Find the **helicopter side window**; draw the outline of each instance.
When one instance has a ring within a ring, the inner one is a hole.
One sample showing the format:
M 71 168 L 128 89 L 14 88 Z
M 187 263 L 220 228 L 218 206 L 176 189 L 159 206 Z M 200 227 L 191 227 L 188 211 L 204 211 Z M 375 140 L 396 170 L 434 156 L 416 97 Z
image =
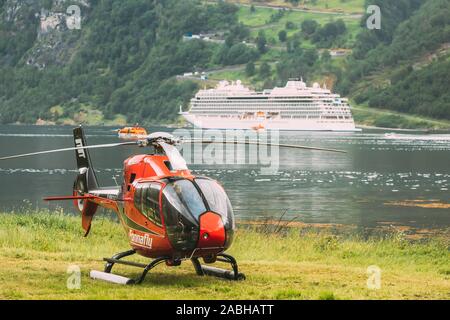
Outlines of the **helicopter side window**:
M 138 184 L 135 191 L 134 196 L 134 203 L 136 208 L 147 218 L 153 223 L 159 226 L 162 226 L 161 218 L 160 214 L 159 205 L 159 194 L 162 186 L 158 183 L 147 183 L 145 184 Z
M 134 195 L 134 203 L 135 207 L 141 210 L 142 200 L 142 187 L 141 185 L 137 185 L 136 188 Z
M 134 181 L 136 177 L 136 174 L 134 173 L 133 172 L 130 176 L 129 182 L 127 187 L 127 191 L 130 191 L 131 187 L 131 185 Z
M 164 161 L 164 163 L 169 170 L 169 171 L 173 171 L 173 168 L 171 163 L 169 162 L 171 161 Z
M 159 183 L 150 183 L 145 186 L 145 191 L 143 194 L 143 200 L 142 213 L 151 221 L 157 225 L 161 227 L 161 219 L 159 209 L 159 197 L 161 186 Z

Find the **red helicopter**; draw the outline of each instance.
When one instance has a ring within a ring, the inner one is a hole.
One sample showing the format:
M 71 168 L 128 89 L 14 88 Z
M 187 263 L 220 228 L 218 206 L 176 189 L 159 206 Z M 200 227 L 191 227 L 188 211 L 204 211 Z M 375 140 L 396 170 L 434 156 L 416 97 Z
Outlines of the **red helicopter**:
M 75 147 L 36 152 L 0 158 L 4 160 L 50 153 L 75 150 L 78 173 L 73 186 L 73 195 L 69 196 L 50 197 L 43 199 L 48 201 L 63 200 L 73 200 L 76 208 L 81 212 L 83 229 L 86 237 L 90 231 L 93 218 L 99 206 L 115 211 L 126 232 L 132 249 L 114 255 L 110 258 L 104 258 L 105 264 L 104 272 L 91 271 L 91 277 L 119 283 L 130 284 L 141 283 L 152 268 L 163 262 L 168 266 L 179 266 L 183 260 L 190 259 L 198 276 L 208 275 L 233 280 L 242 280 L 246 277 L 239 271 L 237 262 L 232 256 L 224 253 L 233 242 L 235 223 L 233 211 L 230 201 L 223 187 L 216 181 L 206 177 L 194 176 L 176 147 L 179 143 L 215 143 L 207 140 L 184 140 L 163 132 L 152 133 L 142 140 L 88 146 L 81 126 L 73 130 Z M 120 147 L 125 145 L 134 145 L 142 147 L 153 147 L 153 153 L 134 155 L 124 161 L 122 186 L 100 187 L 90 158 L 89 149 Z M 143 272 L 136 280 L 111 274 L 114 264 L 122 264 L 142 268 Z M 135 253 L 153 259 L 148 265 L 122 259 Z M 344 152 L 339 150 L 277 144 L 281 147 L 338 152 Z M 206 265 L 217 261 L 230 264 L 232 271 Z M 224 141 L 223 143 L 236 143 L 274 145 L 255 141 Z M 200 257 L 204 263 L 200 264 Z

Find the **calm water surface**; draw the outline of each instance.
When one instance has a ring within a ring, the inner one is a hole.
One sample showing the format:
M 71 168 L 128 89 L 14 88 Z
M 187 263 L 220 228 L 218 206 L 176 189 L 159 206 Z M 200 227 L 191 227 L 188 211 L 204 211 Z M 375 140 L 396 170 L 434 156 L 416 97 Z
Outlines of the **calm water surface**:
M 196 174 L 206 175 L 220 180 L 230 196 L 238 219 L 252 219 L 270 217 L 278 217 L 286 210 L 285 220 L 294 218 L 306 222 L 354 224 L 360 226 L 374 226 L 379 223 L 391 222 L 418 227 L 450 227 L 450 209 L 431 209 L 427 208 L 394 206 L 389 203 L 413 200 L 434 200 L 445 203 L 450 203 L 450 134 L 429 135 L 425 134 L 395 134 L 377 131 L 365 131 L 361 133 L 312 133 L 288 132 L 280 134 L 280 141 L 285 143 L 327 147 L 346 150 L 348 154 L 335 154 L 287 149 L 280 150 L 280 167 L 276 175 L 261 175 L 258 165 L 190 165 Z M 0 210 L 12 210 L 27 206 L 43 208 L 57 206 L 41 201 L 42 197 L 50 195 L 70 195 L 76 173 L 74 156 L 71 152 L 0 162 Z M 0 126 L 0 156 L 73 146 L 71 127 Z M 91 155 L 102 185 L 115 185 L 114 176 L 120 182 L 122 163 L 129 155 L 143 151 L 135 147 L 125 147 L 114 149 L 91 150 Z M 110 143 L 119 141 L 113 128 L 103 127 L 87 127 L 86 131 L 89 144 Z M 68 202 L 57 204 L 68 210 L 74 211 Z M 149 132 L 174 130 L 167 128 L 150 128 Z

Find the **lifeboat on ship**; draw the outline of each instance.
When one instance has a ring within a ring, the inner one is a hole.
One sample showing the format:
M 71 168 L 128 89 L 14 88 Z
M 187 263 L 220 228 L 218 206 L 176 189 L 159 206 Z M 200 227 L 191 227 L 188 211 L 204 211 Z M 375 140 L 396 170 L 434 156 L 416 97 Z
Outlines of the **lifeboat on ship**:
M 145 128 L 137 126 L 132 126 L 134 127 L 125 127 L 121 129 L 118 130 L 118 134 L 119 138 L 128 140 L 141 139 L 145 138 L 148 134 Z
M 258 132 L 260 131 L 264 131 L 265 129 L 265 128 L 264 124 L 260 123 L 256 125 L 251 127 L 254 130 Z
M 266 113 L 262 111 L 258 111 L 256 114 L 256 119 L 259 123 L 251 127 L 254 130 L 258 132 L 260 131 L 264 131 L 265 129 L 265 124 L 264 124 L 266 121 L 267 120 Z

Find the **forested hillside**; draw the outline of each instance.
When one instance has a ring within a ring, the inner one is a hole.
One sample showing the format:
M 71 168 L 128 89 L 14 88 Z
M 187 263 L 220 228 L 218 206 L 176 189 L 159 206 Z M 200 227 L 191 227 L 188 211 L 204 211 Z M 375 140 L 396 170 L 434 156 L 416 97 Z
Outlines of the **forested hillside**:
M 370 3 L 377 3 L 382 7 L 383 27 L 380 31 L 374 31 L 366 30 L 359 34 L 352 56 L 349 60 L 350 67 L 338 87 L 344 94 L 353 93 L 357 103 L 367 102 L 370 107 L 385 108 L 405 113 L 418 114 L 440 119 L 450 119 L 450 4 L 449 0 L 434 0 L 424 1 L 416 0 L 391 2 L 378 0 Z
M 336 91 L 351 98 L 353 102 L 355 118 L 361 123 L 378 126 L 410 128 L 417 127 L 448 127 L 450 116 L 450 91 L 448 87 L 450 76 L 450 0 L 366 0 L 365 4 L 359 3 L 363 13 L 369 5 L 378 5 L 381 10 L 381 29 L 369 30 L 366 25 L 369 14 L 365 14 L 356 21 L 354 14 L 345 14 L 327 13 L 332 9 L 339 11 L 358 12 L 358 3 L 354 1 L 288 1 L 293 7 L 303 9 L 299 11 L 282 10 L 283 14 L 265 14 L 270 6 L 281 5 L 280 1 L 262 0 L 253 2 L 253 7 L 240 9 L 246 13 L 240 14 L 244 23 L 258 30 L 258 34 L 264 32 L 268 40 L 270 53 L 261 58 L 270 61 L 273 71 L 271 75 L 264 77 L 264 86 L 275 85 L 282 85 L 287 78 L 301 75 L 311 82 L 325 83 Z M 342 50 L 346 53 L 345 57 L 330 57 L 329 52 Z M 249 81 L 257 85 L 263 78 L 258 74 L 250 77 Z M 443 120 L 440 125 L 428 119 Z M 282 45 L 287 48 L 275 53 Z M 242 73 L 234 76 L 242 77 Z M 280 23 L 275 19 L 280 17 Z
M 33 123 L 39 122 L 72 124 L 82 122 L 91 123 L 174 123 L 178 118 L 179 105 L 185 106 L 199 86 L 213 85 L 215 81 L 240 79 L 257 89 L 283 85 L 288 78 L 302 76 L 308 83 L 316 81 L 350 97 L 354 101 L 356 120 L 371 125 L 407 127 L 423 125 L 407 123 L 395 116 L 369 120 L 366 110 L 386 110 L 437 119 L 450 119 L 450 92 L 448 88 L 450 73 L 450 0 L 370 0 L 363 4 L 363 0 L 271 1 L 227 1 L 173 0 L 159 1 L 137 0 L 89 0 L 70 1 L 81 8 L 81 29 L 68 28 L 66 11 L 69 2 L 46 0 L 0 0 L 0 123 Z M 371 4 L 380 5 L 382 16 L 381 30 L 367 30 L 366 25 L 365 6 Z M 210 79 L 206 81 L 178 75 L 206 71 Z M 334 52 L 344 52 L 342 56 L 330 56 Z
M 93 116 L 102 121 L 112 120 L 119 114 L 127 116 L 127 122 L 143 121 L 154 122 L 159 120 L 172 121 L 177 117 L 178 105 L 186 103 L 198 86 L 193 82 L 178 82 L 172 77 L 193 69 L 225 64 L 245 63 L 257 56 L 257 50 L 238 44 L 242 31 L 237 22 L 236 7 L 225 3 L 214 5 L 204 5 L 195 0 L 181 1 L 174 0 L 162 1 L 132 0 L 126 1 L 75 1 L 81 8 L 81 29 L 68 29 L 63 20 L 55 27 L 51 26 L 53 12 L 65 12 L 67 3 L 52 1 L 24 1 L 0 0 L 0 27 L 0 119 L 1 123 L 20 122 L 35 122 L 37 118 L 70 122 L 74 118 L 81 121 Z M 184 33 L 219 32 L 234 33 L 225 53 L 222 45 L 199 40 L 181 41 Z M 50 11 L 43 17 L 39 14 L 43 8 Z M 50 26 L 43 29 L 43 22 Z

